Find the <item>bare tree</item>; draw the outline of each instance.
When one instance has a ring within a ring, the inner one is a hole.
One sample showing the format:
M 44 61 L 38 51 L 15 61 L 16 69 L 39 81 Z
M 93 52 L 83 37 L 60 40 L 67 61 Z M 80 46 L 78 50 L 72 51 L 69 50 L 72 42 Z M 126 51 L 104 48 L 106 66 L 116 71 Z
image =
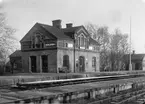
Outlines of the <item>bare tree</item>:
M 128 35 L 126 34 L 122 34 L 120 30 L 119 29 L 115 29 L 115 33 L 111 35 L 110 47 L 111 51 L 110 54 L 110 58 L 111 66 L 112 70 L 121 70 L 122 68 L 121 61 L 122 63 L 123 59 L 124 54 L 128 53 L 128 51 L 129 47 L 127 46 L 129 46 L 127 41 L 128 39 Z
M 10 54 L 11 53 L 15 50 L 17 41 L 16 38 L 14 38 L 15 29 L 11 28 L 8 24 L 7 26 L 5 15 L 6 14 L 0 13 L 0 61 L 6 62 L 6 60 Z
M 108 27 L 106 26 L 102 27 L 98 27 L 98 26 L 93 24 L 90 24 L 86 25 L 86 28 L 91 35 L 91 37 L 101 44 L 100 49 L 100 65 L 101 63 L 100 68 L 101 71 L 108 70 L 107 68 L 108 68 L 109 55 L 108 51 L 110 50 L 110 35 L 108 31 Z
M 108 28 L 107 26 L 102 27 L 98 27 L 98 26 L 93 24 L 89 24 L 85 26 L 87 27 L 86 28 L 91 35 L 92 39 L 93 38 L 101 44 L 100 49 L 100 70 L 103 71 L 110 71 L 121 70 L 122 67 L 121 62 L 123 58 L 123 55 L 127 53 L 128 53 L 128 35 L 126 34 L 122 34 L 120 30 L 119 29 L 115 29 L 115 32 L 112 34 L 109 33 Z

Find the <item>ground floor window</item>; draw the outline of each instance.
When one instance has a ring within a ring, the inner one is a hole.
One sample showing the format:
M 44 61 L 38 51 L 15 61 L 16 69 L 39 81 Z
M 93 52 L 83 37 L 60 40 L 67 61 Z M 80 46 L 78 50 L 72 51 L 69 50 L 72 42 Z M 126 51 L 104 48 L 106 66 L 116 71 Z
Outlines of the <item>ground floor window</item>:
M 42 61 L 41 66 L 42 64 L 41 68 L 42 66 L 42 72 L 48 72 L 48 56 L 46 55 L 42 55 L 41 58 L 41 63 Z
M 80 56 L 79 59 L 79 72 L 85 72 L 85 57 L 84 56 Z
M 95 69 L 96 65 L 96 57 L 93 57 L 92 60 L 92 67 L 94 67 Z
M 69 70 L 69 56 L 68 55 L 64 55 L 63 58 L 63 67 L 67 67 Z

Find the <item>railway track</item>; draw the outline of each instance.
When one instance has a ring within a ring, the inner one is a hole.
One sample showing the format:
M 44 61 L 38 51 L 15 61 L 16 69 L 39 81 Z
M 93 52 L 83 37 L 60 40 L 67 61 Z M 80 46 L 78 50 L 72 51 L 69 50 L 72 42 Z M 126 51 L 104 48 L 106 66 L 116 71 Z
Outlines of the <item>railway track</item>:
M 124 75 L 108 76 L 94 77 L 80 78 L 72 79 L 56 80 L 39 81 L 31 82 L 21 82 L 17 83 L 17 88 L 24 89 L 37 89 L 41 88 L 54 87 L 58 86 L 71 85 L 76 84 L 89 83 L 94 82 L 105 81 L 114 80 L 125 79 L 139 77 L 144 76 L 142 75 L 137 75 L 131 74 L 133 75 Z
M 117 93 L 110 93 L 106 95 L 102 96 L 96 96 L 96 98 L 94 99 L 89 99 L 91 100 L 85 99 L 78 100 L 80 99 L 76 100 L 78 101 L 73 101 L 68 104 L 75 104 L 73 103 L 78 104 L 145 104 L 145 87 L 141 88 L 135 89 L 132 89 L 121 91 Z
M 109 96 L 106 98 L 92 102 L 93 103 L 87 103 L 90 104 L 101 104 L 99 103 L 104 104 L 138 104 L 136 103 L 137 99 L 138 99 L 143 96 L 145 95 L 145 89 L 140 89 L 139 91 L 139 89 L 134 91 L 133 90 L 121 92 L 113 95 L 111 96 Z M 142 104 L 144 103 L 139 103 Z

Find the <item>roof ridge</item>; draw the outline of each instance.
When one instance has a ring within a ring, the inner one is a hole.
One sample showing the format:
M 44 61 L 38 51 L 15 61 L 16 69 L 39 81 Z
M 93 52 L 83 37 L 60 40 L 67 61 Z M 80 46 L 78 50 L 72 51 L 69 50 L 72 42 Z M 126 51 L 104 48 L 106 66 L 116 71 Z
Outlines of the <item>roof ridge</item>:
M 82 25 L 80 25 L 78 26 L 69 27 L 67 28 L 68 27 L 62 28 L 60 29 L 68 29 L 73 28 L 82 27 Z

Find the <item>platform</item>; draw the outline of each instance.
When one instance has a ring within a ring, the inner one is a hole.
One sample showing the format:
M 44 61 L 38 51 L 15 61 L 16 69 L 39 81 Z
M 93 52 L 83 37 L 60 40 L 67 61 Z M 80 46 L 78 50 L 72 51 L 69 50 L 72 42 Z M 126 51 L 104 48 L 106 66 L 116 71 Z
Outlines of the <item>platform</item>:
M 105 76 L 125 74 L 134 73 L 145 73 L 145 71 L 130 71 L 132 72 L 128 71 L 117 71 L 113 72 L 98 72 L 94 73 L 96 72 L 91 73 L 93 72 L 79 73 L 66 73 L 68 74 L 64 73 L 20 73 L 12 74 L 1 76 L 0 77 L 0 87 L 3 86 L 9 86 L 14 85 L 19 82 L 30 82 L 34 81 L 47 80 L 51 80 L 66 79 L 77 78 L 92 77 Z
M 86 96 L 93 96 L 95 95 L 90 95 L 92 91 L 94 92 L 95 90 L 95 94 L 102 94 L 108 91 L 117 91 L 116 90 L 116 89 L 114 90 L 114 86 L 116 88 L 115 86 L 123 86 L 121 87 L 117 87 L 117 89 L 123 90 L 124 89 L 129 89 L 131 88 L 133 83 L 145 82 L 145 77 L 140 77 L 138 78 L 124 79 L 109 81 L 105 81 L 89 83 L 82 84 L 70 85 L 54 87 L 41 89 L 28 90 L 22 91 L 11 89 L 0 89 L 0 93 L 1 95 L 0 100 L 0 104 L 8 104 L 14 102 L 18 104 L 21 103 L 21 104 L 30 103 L 34 103 L 38 102 L 40 103 L 57 104 L 55 103 L 60 104 L 59 101 L 64 100 L 64 99 L 67 100 L 71 99 L 82 98 Z M 71 97 L 71 98 L 68 97 L 72 96 Z M 94 94 L 93 92 L 92 94 Z

